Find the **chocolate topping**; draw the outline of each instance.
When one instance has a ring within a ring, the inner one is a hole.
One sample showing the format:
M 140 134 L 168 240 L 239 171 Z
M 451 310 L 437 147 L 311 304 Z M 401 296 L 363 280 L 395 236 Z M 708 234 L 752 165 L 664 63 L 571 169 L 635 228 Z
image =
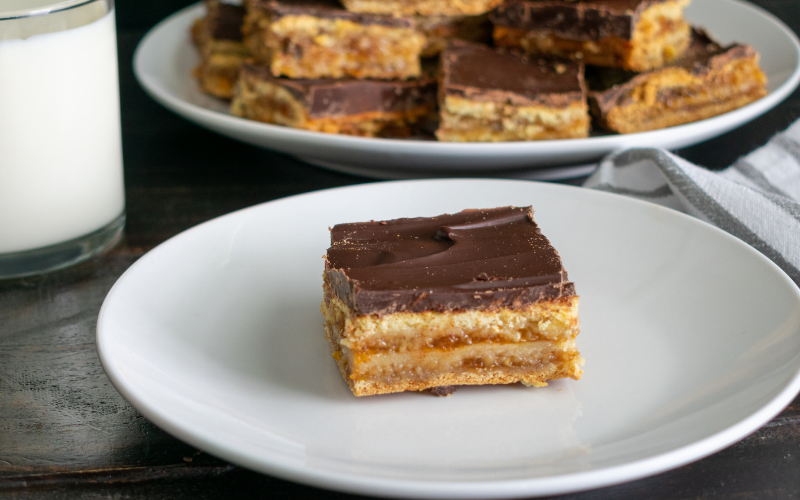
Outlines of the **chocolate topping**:
M 534 31 L 550 31 L 562 37 L 577 40 L 598 40 L 612 35 L 624 39 L 630 39 L 641 12 L 653 4 L 664 2 L 669 0 L 594 0 L 573 2 L 560 0 L 510 0 L 498 7 L 489 17 L 496 26 Z
M 242 41 L 243 38 L 241 30 L 245 13 L 245 9 L 241 6 L 224 3 L 214 2 L 207 2 L 208 10 L 208 15 L 206 21 L 210 35 L 213 39 L 223 40 Z
M 554 107 L 564 107 L 574 102 L 583 100 L 585 94 L 582 64 L 562 61 L 557 62 L 540 59 L 533 59 L 518 53 L 492 49 L 482 45 L 458 41 L 454 41 L 442 53 L 442 89 L 445 94 L 462 96 L 471 100 L 497 102 L 508 102 L 519 105 L 539 104 Z
M 345 10 L 337 0 L 252 0 L 253 7 L 270 12 L 273 20 L 287 16 L 308 16 L 326 19 L 340 19 L 352 21 L 357 24 L 386 26 L 413 29 L 413 23 L 410 19 L 386 15 L 362 13 L 356 13 Z
M 720 68 L 734 60 L 752 57 L 757 53 L 749 45 L 734 44 L 724 47 L 710 37 L 703 29 L 693 28 L 691 44 L 684 54 L 678 59 L 667 65 L 666 68 L 680 67 L 687 69 L 692 75 L 701 75 Z M 664 70 L 658 69 L 642 73 L 635 73 L 613 68 L 592 67 L 587 69 L 587 79 L 591 90 L 590 95 L 592 107 L 604 115 L 616 106 L 623 105 L 629 100 L 629 95 L 632 90 L 643 83 L 654 74 Z
M 689 48 L 681 57 L 672 63 L 668 64 L 668 67 L 685 67 L 693 74 L 704 74 L 733 60 L 755 55 L 755 50 L 750 46 L 735 43 L 727 46 L 723 46 L 713 39 L 703 29 L 692 27 L 692 39 Z
M 274 77 L 268 68 L 245 63 L 240 71 L 258 75 L 260 79 L 282 86 L 298 100 L 304 103 L 310 118 L 339 117 L 371 112 L 402 112 L 421 107 L 427 106 L 433 109 L 436 101 L 437 83 L 433 78 L 402 80 L 308 79 L 291 79 Z
M 377 222 L 338 224 L 331 231 L 332 246 L 327 250 L 326 271 L 337 296 L 359 314 L 386 314 L 400 311 L 421 312 L 517 307 L 543 300 L 575 295 L 574 285 L 569 281 L 558 254 L 533 221 L 531 208 L 504 207 L 493 209 L 470 210 L 428 218 L 411 218 Z

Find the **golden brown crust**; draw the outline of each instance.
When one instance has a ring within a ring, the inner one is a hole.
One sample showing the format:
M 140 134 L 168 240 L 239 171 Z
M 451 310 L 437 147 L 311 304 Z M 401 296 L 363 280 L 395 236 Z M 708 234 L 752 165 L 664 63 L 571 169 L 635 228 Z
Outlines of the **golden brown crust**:
M 358 12 L 405 16 L 415 15 L 428 16 L 478 15 L 487 13 L 504 0 L 342 0 L 342 4 L 349 10 L 353 12 Z
M 466 311 L 447 313 L 396 313 L 384 315 L 357 315 L 332 292 L 328 282 L 323 282 L 324 296 L 321 308 L 325 321 L 325 333 L 342 376 L 356 396 L 362 396 L 425 389 L 444 386 L 522 383 L 533 386 L 543 386 L 550 380 L 561 378 L 580 379 L 583 360 L 574 345 L 579 326 L 577 315 L 578 297 L 542 301 L 519 311 L 505 309 L 498 311 Z M 464 336 L 463 325 L 471 325 L 472 330 Z M 447 343 L 448 338 L 458 340 Z
M 415 31 L 413 25 L 397 26 L 367 23 L 360 23 L 356 20 L 339 18 L 316 17 L 311 13 L 307 14 L 274 16 L 257 2 L 249 2 L 243 29 L 244 39 L 256 62 L 269 66 L 273 75 L 294 78 L 342 78 L 405 79 L 419 77 L 421 72 L 420 55 L 425 43 L 425 36 Z
M 547 385 L 547 381 L 564 378 L 580 379 L 580 370 L 569 367 L 557 367 L 547 372 L 543 372 L 536 375 L 523 378 L 516 375 L 508 375 L 500 373 L 494 373 L 482 374 L 476 373 L 446 374 L 436 377 L 425 382 L 403 382 L 391 384 L 365 380 L 354 381 L 347 379 L 349 385 L 355 396 L 365 396 L 410 391 L 420 391 L 440 386 L 455 385 L 494 385 L 509 384 L 521 382 L 531 387 L 542 387 Z
M 454 96 L 445 96 L 440 106 L 441 125 L 435 134 L 440 141 L 467 142 L 488 142 L 579 138 L 588 137 L 590 126 L 588 107 L 584 101 L 574 103 L 564 108 L 558 108 L 543 106 L 517 106 L 505 103 L 477 102 Z

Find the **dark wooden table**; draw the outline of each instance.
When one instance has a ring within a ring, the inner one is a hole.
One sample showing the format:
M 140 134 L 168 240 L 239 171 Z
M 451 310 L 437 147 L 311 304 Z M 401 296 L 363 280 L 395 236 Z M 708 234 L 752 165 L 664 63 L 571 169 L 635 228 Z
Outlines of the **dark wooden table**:
M 206 131 L 164 110 L 144 94 L 131 73 L 133 49 L 150 26 L 187 3 L 183 0 L 117 0 L 123 133 L 128 222 L 124 242 L 103 256 L 66 270 L 34 278 L 0 281 L 0 498 L 182 498 L 191 499 L 269 497 L 294 498 L 356 498 L 263 475 L 231 465 L 176 440 L 147 421 L 114 390 L 103 372 L 95 348 L 96 317 L 106 293 L 122 272 L 153 246 L 194 225 L 239 208 L 302 192 L 371 181 L 318 169 L 282 155 L 244 145 Z M 787 498 L 800 496 L 800 399 L 796 399 L 787 409 L 754 434 L 727 449 L 692 464 L 653 477 L 565 497 L 579 499 L 632 498 Z M 800 117 L 800 93 L 796 93 L 774 110 L 733 132 L 679 152 L 684 157 L 714 169 L 724 167 Z M 796 0 L 756 0 L 761 5 L 800 33 L 800 3 Z

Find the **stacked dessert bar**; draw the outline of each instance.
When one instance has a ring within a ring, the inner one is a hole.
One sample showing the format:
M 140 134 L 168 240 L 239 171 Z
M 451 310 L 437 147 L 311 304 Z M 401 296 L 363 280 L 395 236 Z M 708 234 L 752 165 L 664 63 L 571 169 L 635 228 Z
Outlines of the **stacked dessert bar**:
M 207 0 L 206 5 L 207 13 L 205 17 L 196 20 L 192 27 L 192 38 L 199 51 L 201 58 L 201 63 L 195 70 L 195 76 L 198 80 L 203 91 L 220 98 L 229 99 L 233 96 L 233 89 L 239 74 L 239 68 L 249 54 L 243 42 L 243 38 L 241 29 L 244 17 L 244 10 L 241 6 L 217 2 L 216 0 Z
M 336 0 L 247 0 L 237 13 L 209 0 L 206 18 L 196 24 L 194 37 L 201 49 L 203 61 L 198 72 L 202 87 L 208 91 L 213 52 L 207 40 L 217 41 L 211 29 L 225 16 L 233 22 L 234 15 L 238 15 L 241 36 L 236 40 L 248 55 L 240 65 L 235 91 L 226 96 L 219 92 L 214 95 L 232 98 L 231 110 L 234 115 L 256 120 L 310 130 L 374 137 L 406 137 L 415 132 L 420 122 L 436 116 L 436 70 L 426 69 L 425 58 L 436 57 L 451 38 L 488 42 L 491 33 L 487 13 L 499 0 L 438 1 L 382 2 L 378 5 L 368 2 L 347 2 L 345 7 Z
M 558 253 L 534 221 L 532 207 L 502 207 L 426 217 L 339 224 L 331 229 L 331 245 L 326 254 L 321 311 L 325 319 L 325 332 L 342 375 L 356 396 L 434 389 L 435 394 L 448 395 L 459 385 L 509 384 L 518 382 L 539 387 L 551 380 L 563 378 L 581 379 L 583 360 L 574 342 L 579 332 L 578 297 Z
M 193 37 L 203 58 L 196 74 L 205 92 L 232 100 L 231 114 L 250 119 L 314 131 L 373 137 L 406 137 L 420 134 L 421 125 L 439 122 L 434 136 L 441 141 L 514 141 L 588 137 L 593 116 L 595 126 L 622 133 L 638 132 L 699 120 L 740 107 L 766 94 L 766 79 L 758 64 L 758 54 L 748 45 L 721 46 L 683 19 L 687 0 L 247 0 L 243 7 L 206 0 L 207 16 L 194 24 Z
M 741 107 L 766 95 L 766 77 L 759 66 L 757 52 L 749 45 L 735 44 L 724 47 L 714 41 L 701 29 L 692 28 L 690 46 L 679 58 L 662 68 L 649 70 L 638 74 L 609 68 L 589 68 L 592 92 L 588 95 L 592 113 L 602 128 L 622 133 L 632 133 L 653 130 L 688 123 L 715 116 Z
M 453 42 L 446 48 L 441 57 L 440 106 L 440 124 L 435 136 L 442 141 L 475 142 L 557 139 L 587 137 L 590 129 L 583 65 L 571 62 L 532 58 L 519 53 L 498 50 L 481 45 L 463 42 Z
M 590 0 L 571 2 L 560 0 L 507 0 L 491 14 L 494 43 L 500 47 L 515 48 L 531 55 L 558 57 L 585 63 L 590 105 L 595 124 L 600 128 L 621 133 L 642 132 L 691 122 L 717 115 L 745 105 L 766 94 L 766 77 L 758 65 L 758 55 L 752 47 L 738 44 L 723 47 L 701 30 L 690 26 L 682 14 L 690 0 Z

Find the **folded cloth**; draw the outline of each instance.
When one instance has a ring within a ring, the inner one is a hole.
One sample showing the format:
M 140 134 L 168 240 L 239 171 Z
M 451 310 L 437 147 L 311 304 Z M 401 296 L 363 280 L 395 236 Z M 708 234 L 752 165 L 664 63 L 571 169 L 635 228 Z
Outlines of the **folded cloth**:
M 800 286 L 800 120 L 783 132 L 776 135 L 764 146 L 739 159 L 731 166 L 719 172 L 712 172 L 660 149 L 631 149 L 609 155 L 603 159 L 598 168 L 585 182 L 583 186 L 635 197 L 682 211 L 712 224 L 734 235 L 757 249 L 784 270 Z

